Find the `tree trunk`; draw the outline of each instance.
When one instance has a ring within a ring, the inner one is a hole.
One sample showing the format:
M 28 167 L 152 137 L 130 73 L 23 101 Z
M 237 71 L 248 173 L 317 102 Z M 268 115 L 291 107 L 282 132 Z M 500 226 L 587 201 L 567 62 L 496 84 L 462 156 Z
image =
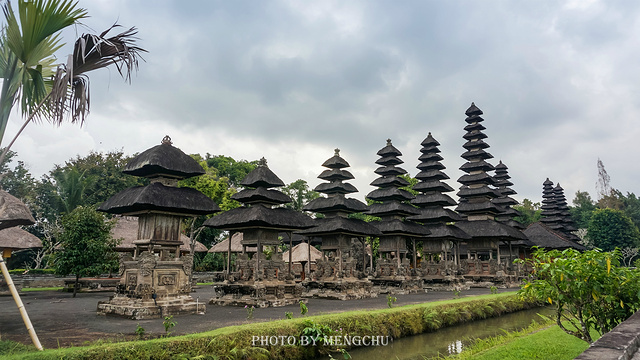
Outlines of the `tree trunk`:
M 77 289 L 79 281 L 79 276 L 80 275 L 76 274 L 76 277 L 74 285 L 73 294 L 73 298 L 75 298 L 76 297 Z

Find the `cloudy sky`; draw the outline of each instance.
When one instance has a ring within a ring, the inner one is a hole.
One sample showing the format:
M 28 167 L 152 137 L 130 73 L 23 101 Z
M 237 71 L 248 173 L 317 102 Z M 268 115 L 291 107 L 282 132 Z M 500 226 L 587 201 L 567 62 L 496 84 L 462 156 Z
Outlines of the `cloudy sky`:
M 78 154 L 86 155 L 90 150 L 140 152 L 159 143 L 164 135 L 170 135 L 175 145 L 187 153 L 222 155 L 249 160 L 267 158 L 270 168 L 287 183 L 301 178 L 316 186 L 323 161 L 332 156 L 335 147 L 350 164 L 360 200 L 372 189 L 377 150 L 385 146 L 388 137 L 403 154 L 404 168 L 415 176 L 421 142 L 430 131 L 440 144 L 451 186 L 460 187 L 455 181 L 461 174 L 465 111 L 472 101 L 483 110 L 493 165 L 501 160 L 509 167 L 517 199 L 541 200 L 542 183 L 547 177 L 563 186 L 570 202 L 577 190 L 589 191 L 595 198 L 598 157 L 604 162 L 614 188 L 639 194 L 640 169 L 633 154 L 640 148 L 640 65 L 640 2 L 632 1 L 264 1 L 79 1 L 92 16 L 83 22 L 96 33 L 115 23 L 138 27 L 141 46 L 149 50 L 130 86 L 121 80 L 115 68 L 91 75 L 92 111 L 84 127 L 65 125 L 57 129 L 48 124 L 30 125 L 13 148 L 37 177 Z M 64 34 L 69 43 L 61 54 L 69 53 L 76 34 L 91 31 L 80 27 Z M 6 132 L 14 135 L 21 120 L 16 114 Z

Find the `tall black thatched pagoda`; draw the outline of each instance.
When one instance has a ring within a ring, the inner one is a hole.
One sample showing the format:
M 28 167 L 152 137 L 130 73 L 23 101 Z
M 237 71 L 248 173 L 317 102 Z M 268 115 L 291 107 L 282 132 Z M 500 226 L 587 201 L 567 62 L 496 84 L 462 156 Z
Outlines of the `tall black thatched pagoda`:
M 422 143 L 420 163 L 417 167 L 420 171 L 415 177 L 420 181 L 413 186 L 413 190 L 420 192 L 410 203 L 419 207 L 419 214 L 406 218 L 421 223 L 430 230 L 430 234 L 425 237 L 423 244 L 421 268 L 423 280 L 431 282 L 448 279 L 456 274 L 459 261 L 459 241 L 471 239 L 471 237 L 452 223 L 463 220 L 459 215 L 447 207 L 456 205 L 455 201 L 446 193 L 454 190 L 442 180 L 450 179 L 443 171 L 445 167 L 440 161 L 444 159 L 439 155 L 440 151 L 438 147 L 440 143 L 429 133 Z M 414 267 L 416 266 L 415 251 L 414 252 Z
M 323 258 L 316 262 L 317 269 L 312 275 L 312 279 L 306 282 L 310 296 L 339 299 L 343 300 L 377 296 L 372 290 L 372 283 L 367 279 L 369 259 L 367 255 L 365 238 L 369 236 L 377 237 L 383 235 L 376 227 L 364 221 L 353 218 L 347 218 L 349 214 L 360 213 L 367 210 L 367 206 L 359 200 L 348 198 L 344 195 L 357 192 L 356 188 L 352 185 L 343 181 L 354 179 L 353 175 L 345 169 L 351 165 L 339 155 L 339 149 L 335 149 L 335 155 L 321 165 L 327 168 L 317 177 L 328 182 L 319 184 L 314 190 L 327 195 L 313 200 L 305 206 L 303 210 L 323 214 L 324 218 L 315 219 L 315 227 L 298 232 L 310 237 L 320 237 L 322 241 Z
M 502 212 L 491 200 L 501 196 L 500 192 L 494 189 L 495 179 L 486 172 L 494 170 L 493 166 L 485 160 L 493 158 L 491 154 L 485 151 L 490 146 L 482 140 L 488 137 L 481 131 L 487 129 L 480 123 L 485 120 L 480 116 L 484 113 L 473 103 L 464 113 L 468 116 L 465 120 L 468 125 L 464 129 L 468 132 L 462 137 L 468 141 L 463 146 L 466 151 L 460 156 L 467 161 L 460 169 L 467 173 L 457 180 L 463 185 L 457 195 L 465 201 L 460 201 L 457 211 L 468 216 L 466 221 L 455 223 L 473 238 L 466 242 L 467 259 L 461 261 L 462 272 L 467 276 L 478 278 L 484 276 L 493 277 L 497 275 L 505 275 L 506 267 L 501 263 L 500 246 L 501 242 L 507 243 L 511 241 L 522 240 L 526 238 L 521 232 L 510 226 L 495 221 L 495 216 Z
M 372 216 L 381 217 L 380 221 L 372 223 L 384 234 L 379 238 L 378 257 L 375 277 L 371 280 L 384 291 L 386 287 L 391 291 L 410 292 L 422 290 L 422 281 L 406 256 L 407 252 L 407 240 L 415 241 L 423 238 L 431 232 L 425 227 L 413 222 L 404 220 L 407 216 L 418 215 L 418 211 L 407 202 L 415 197 L 409 192 L 400 188 L 411 184 L 400 176 L 406 174 L 406 170 L 396 166 L 404 162 L 398 157 L 403 154 L 392 145 L 391 140 L 387 140 L 387 145 L 376 153 L 381 157 L 375 162 L 380 166 L 374 172 L 381 176 L 370 184 L 379 188 L 367 194 L 367 198 L 373 201 L 367 213 Z
M 309 228 L 314 225 L 309 217 L 301 213 L 282 207 L 272 207 L 292 202 L 289 197 L 275 188 L 284 186 L 283 181 L 268 168 L 266 161 L 263 157 L 258 166 L 239 183 L 245 188 L 231 197 L 244 205 L 222 213 L 207 220 L 203 225 L 232 232 L 243 232 L 242 242 L 243 251 L 237 258 L 235 272 L 231 273 L 225 283 L 217 286 L 218 296 L 210 300 L 211 304 L 226 305 L 244 305 L 261 307 L 290 305 L 299 302 L 304 288 L 295 283 L 291 271 L 291 266 L 287 267 L 282 259 L 282 254 L 278 253 L 279 246 L 282 242 L 278 235 L 279 232 L 287 232 L 290 241 L 292 231 Z M 264 252 L 265 245 L 274 250 L 272 255 L 268 260 Z M 246 247 L 254 247 L 258 250 L 250 257 Z
M 180 237 L 182 220 L 186 217 L 210 214 L 219 211 L 218 206 L 209 198 L 195 189 L 177 187 L 178 180 L 204 174 L 204 169 L 193 159 L 172 145 L 170 137 L 166 136 L 161 144 L 143 152 L 128 163 L 123 171 L 126 174 L 148 178 L 151 184 L 127 189 L 115 195 L 100 205 L 99 210 L 110 213 L 138 217 L 138 233 L 133 256 L 127 255 L 121 257 L 120 268 L 121 280 L 113 297 L 108 301 L 98 303 L 98 313 L 126 316 L 135 319 L 155 318 L 172 314 L 205 312 L 205 305 L 193 299 L 189 294 L 191 290 L 190 277 L 193 265 L 192 255 L 181 255 L 180 247 L 183 243 Z

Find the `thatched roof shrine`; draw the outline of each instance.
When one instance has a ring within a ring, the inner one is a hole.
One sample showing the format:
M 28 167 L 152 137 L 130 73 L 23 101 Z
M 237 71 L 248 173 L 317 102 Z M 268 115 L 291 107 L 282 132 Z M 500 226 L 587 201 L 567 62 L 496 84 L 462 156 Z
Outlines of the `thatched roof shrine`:
M 282 204 L 285 197 L 289 200 L 283 203 L 291 202 L 290 198 L 278 190 L 267 190 L 271 188 L 285 185 L 267 166 L 266 159 L 262 158 L 257 167 L 248 174 L 240 183 L 246 188 L 236 194 L 235 199 L 243 199 L 249 201 L 246 205 L 224 212 L 205 221 L 204 225 L 228 231 L 242 231 L 248 229 L 267 229 L 281 231 L 290 231 L 312 227 L 311 219 L 303 214 L 287 208 L 270 208 L 274 204 Z
M 42 243 L 40 239 L 32 234 L 18 227 L 11 227 L 0 230 L 0 249 L 9 249 L 14 250 L 34 248 L 42 248 Z
M 239 253 L 243 252 L 242 245 L 243 233 L 239 232 L 235 232 L 231 237 L 231 253 Z M 229 250 L 229 236 L 227 238 L 211 247 L 208 252 L 213 253 L 227 253 Z M 247 247 L 245 250 L 246 252 L 255 253 L 257 248 L 253 247 Z
M 35 223 L 35 220 L 32 215 L 31 212 L 24 203 L 4 190 L 0 190 L 0 229 L 4 229 L 22 225 L 30 225 Z
M 342 181 L 354 179 L 352 174 L 343 168 L 349 167 L 348 162 L 341 157 L 339 149 L 335 149 L 334 155 L 321 165 L 329 169 L 324 171 L 317 177 L 330 182 L 319 184 L 314 190 L 329 195 L 326 197 L 320 197 L 309 202 L 302 210 L 321 213 L 331 217 L 334 215 L 344 215 L 352 213 L 358 213 L 366 210 L 367 206 L 359 200 L 345 197 L 345 194 L 357 192 L 358 190 L 352 185 Z
M 323 253 L 319 250 L 314 247 L 309 245 L 308 243 L 303 242 L 293 247 L 291 255 L 291 262 L 295 263 L 298 262 L 305 262 L 310 261 L 314 263 L 319 259 L 323 258 Z M 289 251 L 285 251 L 282 255 L 282 260 L 289 263 Z M 310 254 L 310 259 L 308 258 Z
M 171 139 L 166 135 L 161 144 L 153 147 L 143 152 L 130 161 L 125 167 L 123 173 L 136 176 L 149 178 L 162 177 L 181 179 L 187 178 L 204 174 L 204 169 L 192 158 L 177 148 L 172 146 Z

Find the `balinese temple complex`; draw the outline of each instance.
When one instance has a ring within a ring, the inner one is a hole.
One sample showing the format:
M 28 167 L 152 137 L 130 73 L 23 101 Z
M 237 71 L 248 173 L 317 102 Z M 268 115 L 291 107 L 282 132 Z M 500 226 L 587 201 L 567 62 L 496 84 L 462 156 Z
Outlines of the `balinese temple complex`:
M 181 222 L 186 217 L 210 214 L 220 211 L 217 205 L 209 198 L 195 189 L 182 187 L 177 187 L 178 180 L 201 175 L 205 173 L 204 169 L 193 159 L 172 145 L 170 137 L 166 136 L 160 144 L 141 153 L 127 164 L 123 172 L 130 175 L 144 177 L 150 180 L 150 185 L 129 188 L 115 195 L 100 205 L 99 210 L 110 213 L 138 217 L 137 240 L 132 241 L 135 246 L 133 254 L 122 254 L 120 260 L 120 282 L 117 286 L 116 292 L 108 301 L 98 302 L 98 314 L 125 316 L 134 319 L 156 318 L 176 314 L 205 312 L 205 304 L 193 299 L 191 295 L 191 274 L 193 267 L 193 259 L 191 255 L 182 255 L 180 249 L 183 244 L 181 237 Z
M 303 287 L 294 281 L 290 260 L 287 266 L 278 252 L 282 241 L 277 234 L 284 232 L 288 234 L 287 242 L 291 245 L 292 232 L 312 227 L 311 218 L 299 212 L 278 206 L 292 201 L 288 196 L 275 188 L 284 186 L 282 180 L 268 168 L 266 160 L 262 158 L 258 166 L 239 183 L 245 188 L 231 197 L 244 205 L 208 219 L 203 225 L 231 232 L 243 232 L 242 242 L 243 251 L 236 260 L 236 269 L 228 274 L 228 277 L 223 284 L 218 284 L 219 295 L 209 301 L 213 305 L 241 305 L 261 307 L 274 306 L 283 306 L 297 303 L 302 300 Z M 266 245 L 273 249 L 272 255 L 268 260 L 264 252 Z M 256 248 L 257 252 L 250 254 L 246 251 L 247 246 Z
M 241 181 L 242 190 L 231 197 L 243 206 L 212 216 L 203 225 L 229 232 L 227 244 L 217 246 L 215 252 L 225 252 L 225 271 L 215 275 L 216 296 L 209 300 L 209 304 L 265 307 L 291 305 L 312 297 L 346 300 L 377 296 L 381 293 L 411 293 L 437 288 L 451 289 L 472 286 L 516 286 L 527 270 L 513 264 L 514 259 L 529 256 L 532 247 L 585 249 L 578 242 L 562 187 L 547 180 L 543 183 L 542 220 L 525 229 L 514 219 L 520 214 L 511 207 L 517 204 L 507 166 L 500 161 L 495 167 L 490 163 L 482 111 L 473 103 L 466 111 L 463 158 L 465 162 L 460 168 L 465 174 L 459 178 L 458 202 L 448 195 L 453 189 L 449 184 L 438 141 L 430 133 L 421 143 L 417 180 L 412 189 L 404 176 L 408 172 L 400 167 L 402 154 L 388 139 L 386 146 L 377 152 L 377 178 L 370 184 L 377 188 L 366 195 L 370 205 L 346 196 L 358 192 L 348 181 L 355 178 L 337 148 L 334 155 L 321 165 L 326 169 L 317 177 L 325 181 L 313 189 L 324 195 L 308 203 L 300 213 L 282 206 L 292 200 L 277 188 L 285 185 L 268 167 L 265 159 Z M 168 136 L 162 143 L 140 154 L 127 165 L 125 173 L 150 179 L 151 184 L 125 190 L 101 204 L 100 211 L 138 217 L 138 230 L 132 253 L 121 255 L 121 280 L 114 297 L 98 305 L 98 313 L 122 315 L 137 319 L 158 317 L 170 314 L 204 312 L 204 305 L 190 296 L 192 263 L 191 255 L 181 251 L 180 225 L 183 217 L 210 214 L 220 211 L 214 202 L 194 189 L 176 187 L 178 180 L 203 174 L 204 170 L 191 158 L 173 146 Z M 285 259 L 280 251 L 294 246 L 294 234 L 296 243 L 305 242 L 306 256 L 298 254 L 294 263 L 291 250 Z M 367 255 L 367 248 L 378 239 L 375 259 Z M 375 218 L 369 222 L 361 221 L 362 213 Z
M 408 191 L 400 188 L 409 186 L 411 184 L 400 176 L 408 173 L 397 165 L 404 163 L 399 157 L 403 154 L 392 145 L 391 140 L 387 140 L 387 145 L 376 153 L 381 157 L 375 163 L 381 166 L 374 171 L 380 176 L 370 184 L 379 188 L 366 195 L 368 199 L 374 202 L 370 207 L 367 214 L 380 217 L 380 221 L 372 222 L 382 233 L 379 239 L 378 257 L 375 272 L 372 280 L 380 292 L 404 293 L 422 291 L 423 287 L 422 279 L 407 256 L 407 242 L 412 243 L 412 254 L 416 253 L 415 241 L 424 239 L 430 232 L 428 228 L 404 218 L 418 214 L 417 209 L 407 203 L 415 197 Z
M 321 214 L 325 217 L 316 219 L 314 228 L 298 232 L 309 237 L 320 237 L 322 241 L 321 248 L 324 256 L 316 262 L 316 270 L 305 284 L 308 291 L 307 296 L 339 299 L 343 300 L 377 296 L 377 292 L 372 291 L 372 285 L 367 276 L 370 272 L 371 265 L 366 253 L 365 237 L 378 237 L 383 235 L 373 224 L 357 219 L 347 217 L 351 214 L 360 213 L 367 210 L 367 206 L 358 200 L 344 196 L 358 191 L 354 186 L 343 181 L 354 179 L 353 175 L 345 169 L 351 165 L 339 155 L 339 149 L 335 149 L 335 155 L 321 165 L 327 168 L 317 177 L 328 182 L 319 184 L 314 190 L 327 195 L 313 200 L 305 206 L 303 210 Z

